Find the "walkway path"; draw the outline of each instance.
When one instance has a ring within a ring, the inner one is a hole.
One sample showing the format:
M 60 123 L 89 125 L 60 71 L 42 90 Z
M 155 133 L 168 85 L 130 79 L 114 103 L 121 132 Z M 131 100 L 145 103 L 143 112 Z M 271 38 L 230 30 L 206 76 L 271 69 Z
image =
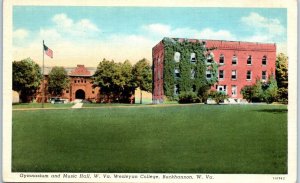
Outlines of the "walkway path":
M 82 108 L 83 104 L 84 103 L 74 103 L 76 104 L 71 107 L 72 108 Z

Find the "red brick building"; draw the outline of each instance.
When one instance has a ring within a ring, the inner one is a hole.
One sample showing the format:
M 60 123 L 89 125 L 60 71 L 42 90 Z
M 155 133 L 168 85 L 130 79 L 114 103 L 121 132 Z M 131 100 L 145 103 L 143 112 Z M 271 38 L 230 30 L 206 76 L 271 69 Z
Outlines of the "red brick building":
M 211 56 L 214 56 L 214 60 L 218 63 L 218 82 L 211 88 L 219 91 L 223 91 L 228 94 L 230 98 L 235 99 L 236 102 L 243 98 L 240 92 L 245 85 L 251 85 L 255 83 L 257 78 L 266 81 L 271 74 L 275 74 L 276 50 L 276 44 L 264 43 L 233 41 L 211 40 L 197 40 L 203 42 L 207 48 L 217 48 L 212 51 Z M 152 48 L 153 64 L 153 96 L 152 98 L 154 103 L 161 103 L 164 99 L 164 81 L 163 77 L 164 59 L 164 45 L 162 41 Z M 176 52 L 174 55 L 174 59 L 180 59 L 180 53 Z M 196 39 L 188 39 L 189 42 L 196 42 Z M 187 39 L 178 39 L 179 42 Z M 191 59 L 194 57 L 191 52 Z M 176 75 L 176 69 L 173 74 Z M 210 73 L 206 73 L 208 77 Z
M 70 84 L 68 88 L 64 90 L 62 95 L 61 98 L 67 99 L 70 101 L 72 101 L 76 99 L 83 99 L 92 101 L 94 100 L 96 101 L 100 99 L 100 92 L 99 87 L 93 88 L 92 85 L 93 85 L 91 76 L 92 77 L 96 70 L 96 68 L 94 67 L 86 67 L 83 65 L 77 65 L 77 67 L 64 67 L 67 72 L 70 80 Z M 45 67 L 44 73 L 45 77 L 45 86 L 47 89 L 47 77 L 52 68 L 50 67 Z M 40 87 L 40 91 L 38 93 L 37 98 L 37 102 L 41 102 L 42 98 L 42 87 Z M 45 101 L 49 100 L 51 97 L 55 97 L 56 96 L 52 96 L 46 91 L 45 97 Z

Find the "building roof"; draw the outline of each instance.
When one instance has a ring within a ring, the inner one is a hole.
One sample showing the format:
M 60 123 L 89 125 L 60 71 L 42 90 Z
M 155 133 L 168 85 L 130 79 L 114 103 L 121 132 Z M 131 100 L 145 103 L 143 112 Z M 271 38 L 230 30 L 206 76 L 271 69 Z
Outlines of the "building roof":
M 201 42 L 205 43 L 206 47 L 214 47 L 218 49 L 229 49 L 242 50 L 261 51 L 276 51 L 276 44 L 274 43 L 269 43 L 253 42 L 239 41 L 219 40 L 199 39 L 195 39 L 177 38 L 173 38 L 165 37 L 163 40 L 167 39 L 175 43 L 176 42 L 182 42 L 186 41 L 191 42 Z
M 70 76 L 79 76 L 88 77 L 93 76 L 97 68 L 95 67 L 86 67 L 83 65 L 77 65 L 77 67 L 64 67 L 64 69 L 68 72 L 66 73 Z M 45 67 L 44 70 L 44 75 L 48 75 L 52 69 L 54 67 Z

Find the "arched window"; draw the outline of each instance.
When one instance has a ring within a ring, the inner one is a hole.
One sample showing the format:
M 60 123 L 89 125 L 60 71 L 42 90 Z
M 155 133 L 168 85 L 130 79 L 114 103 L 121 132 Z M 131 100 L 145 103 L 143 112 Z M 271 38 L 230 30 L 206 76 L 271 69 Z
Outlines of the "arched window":
M 236 65 L 238 60 L 236 55 L 233 55 L 232 60 L 232 65 Z
M 222 53 L 219 58 L 219 64 L 224 64 L 224 55 Z
M 265 56 L 263 56 L 262 61 L 262 65 L 267 65 L 267 57 Z
M 179 52 L 175 52 L 174 57 L 175 62 L 179 62 L 180 60 L 180 53 Z
M 247 65 L 251 65 L 252 63 L 252 57 L 253 56 L 249 55 L 247 61 Z
M 195 53 L 191 53 L 190 60 L 191 63 L 195 63 L 196 61 L 196 54 Z

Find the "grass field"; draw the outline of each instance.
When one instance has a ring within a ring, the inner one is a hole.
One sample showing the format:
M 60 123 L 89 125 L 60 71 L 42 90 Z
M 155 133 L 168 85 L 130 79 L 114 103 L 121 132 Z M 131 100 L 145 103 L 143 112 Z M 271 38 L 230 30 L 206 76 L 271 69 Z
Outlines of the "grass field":
M 25 172 L 119 172 L 192 173 L 237 173 L 282 174 L 287 173 L 287 107 L 280 105 L 205 105 L 177 105 L 165 107 L 161 105 L 151 107 L 93 108 L 65 110 L 51 110 L 13 111 L 12 171 Z

